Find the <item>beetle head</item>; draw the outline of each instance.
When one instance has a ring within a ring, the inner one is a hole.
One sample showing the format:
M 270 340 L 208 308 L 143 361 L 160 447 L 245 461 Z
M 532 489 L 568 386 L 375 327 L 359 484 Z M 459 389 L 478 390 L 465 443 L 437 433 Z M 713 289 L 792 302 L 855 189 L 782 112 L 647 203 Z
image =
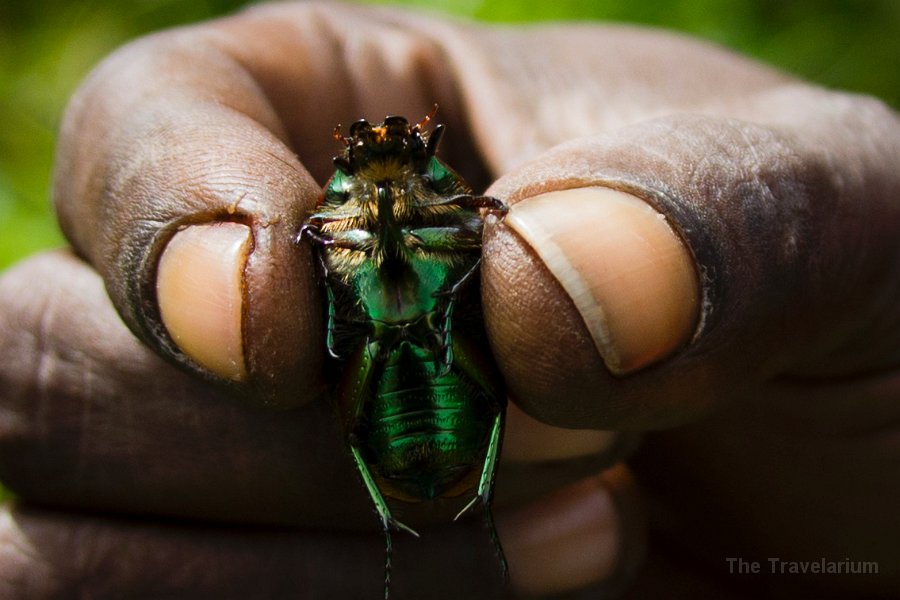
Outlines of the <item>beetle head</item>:
M 351 174 L 376 162 L 394 161 L 424 167 L 430 157 L 434 156 L 443 130 L 443 125 L 436 126 L 431 133 L 424 132 L 424 128 L 434 115 L 434 111 L 418 123 L 412 126 L 403 116 L 388 116 L 380 125 L 372 125 L 365 118 L 351 124 L 348 137 L 340 134 L 340 125 L 335 131 L 335 138 L 344 144 L 345 152 L 334 158 L 335 165 L 341 170 Z

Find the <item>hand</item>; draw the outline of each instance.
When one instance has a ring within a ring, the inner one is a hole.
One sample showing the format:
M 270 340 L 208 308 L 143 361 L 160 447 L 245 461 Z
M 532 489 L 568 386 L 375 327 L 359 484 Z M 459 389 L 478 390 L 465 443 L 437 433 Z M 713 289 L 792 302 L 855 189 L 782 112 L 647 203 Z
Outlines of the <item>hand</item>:
M 566 27 L 520 30 L 464 26 L 387 9 L 302 4 L 259 7 L 225 20 L 156 35 L 122 49 L 101 65 L 72 101 L 61 134 L 54 193 L 61 223 L 77 255 L 51 252 L 10 270 L 0 283 L 0 376 L 4 414 L 0 445 L 0 476 L 24 501 L 4 518 L 2 577 L 8 595 L 33 598 L 77 591 L 95 596 L 236 597 L 375 597 L 380 591 L 382 541 L 325 399 L 323 323 L 311 256 L 291 242 L 331 171 L 333 125 L 363 116 L 424 115 L 436 100 L 448 129 L 441 156 L 473 185 L 514 205 L 504 224 L 485 232 L 484 307 L 491 340 L 512 397 L 497 500 L 498 524 L 509 557 L 514 591 L 541 595 L 596 585 L 612 591 L 630 578 L 640 553 L 641 529 L 626 468 L 608 469 L 630 446 L 631 433 L 680 426 L 647 436 L 635 464 L 648 497 L 653 531 L 649 563 L 632 592 L 702 585 L 709 597 L 736 596 L 749 580 L 728 573 L 728 556 L 769 564 L 766 558 L 878 560 L 880 575 L 753 577 L 762 586 L 890 594 L 900 589 L 895 511 L 896 413 L 890 369 L 896 361 L 897 198 L 900 127 L 894 114 L 872 100 L 823 91 L 715 49 L 665 34 L 613 28 Z M 420 541 L 397 538 L 395 597 L 498 595 L 497 569 L 484 530 L 476 522 L 432 527 Z

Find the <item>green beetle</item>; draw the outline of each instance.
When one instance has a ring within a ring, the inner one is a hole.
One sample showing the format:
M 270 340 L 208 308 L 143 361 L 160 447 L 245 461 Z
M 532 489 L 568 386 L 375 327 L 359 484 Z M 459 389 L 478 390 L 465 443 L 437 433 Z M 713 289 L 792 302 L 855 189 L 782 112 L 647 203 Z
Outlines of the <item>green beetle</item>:
M 506 579 L 507 567 L 491 516 L 491 502 L 504 424 L 506 397 L 502 381 L 488 351 L 481 319 L 479 282 L 483 221 L 488 214 L 501 219 L 508 208 L 497 199 L 473 194 L 462 178 L 435 156 L 444 126 L 424 131 L 434 113 L 415 125 L 396 115 L 375 126 L 362 119 L 352 125 L 347 137 L 334 130 L 345 151 L 334 159 L 336 168 L 317 207 L 298 235 L 312 243 L 321 266 L 327 303 L 326 346 L 339 371 L 334 395 L 350 452 L 381 520 L 386 542 L 385 597 L 389 591 L 391 552 L 390 526 L 418 534 L 394 518 L 386 498 L 410 502 L 471 495 L 456 517 L 480 503 Z

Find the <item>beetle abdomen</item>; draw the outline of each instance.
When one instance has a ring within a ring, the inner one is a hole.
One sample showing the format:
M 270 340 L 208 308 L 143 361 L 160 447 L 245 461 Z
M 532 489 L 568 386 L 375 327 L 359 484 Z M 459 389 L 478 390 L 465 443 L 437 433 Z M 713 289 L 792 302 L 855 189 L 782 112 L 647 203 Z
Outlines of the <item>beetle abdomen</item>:
M 481 463 L 492 420 L 492 400 L 465 375 L 452 368 L 444 372 L 432 353 L 418 346 L 404 341 L 392 352 L 385 363 L 366 414 L 367 432 L 363 437 L 374 470 L 391 486 L 413 498 L 430 499 L 442 496 L 451 490 Z

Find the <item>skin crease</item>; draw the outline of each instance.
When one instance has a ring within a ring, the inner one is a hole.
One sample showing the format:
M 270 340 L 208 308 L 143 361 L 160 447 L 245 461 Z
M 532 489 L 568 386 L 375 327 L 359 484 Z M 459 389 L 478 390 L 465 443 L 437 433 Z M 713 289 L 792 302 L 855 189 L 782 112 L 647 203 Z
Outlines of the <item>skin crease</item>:
M 64 120 L 57 157 L 54 202 L 74 251 L 35 256 L 0 279 L 0 476 L 23 500 L 0 518 L 0 591 L 4 597 L 121 596 L 142 592 L 171 597 L 319 596 L 330 591 L 371 598 L 380 591 L 382 542 L 324 400 L 322 319 L 312 260 L 291 241 L 331 170 L 333 125 L 363 116 L 425 115 L 436 100 L 448 133 L 440 155 L 474 186 L 515 205 L 540 193 L 598 186 L 630 193 L 661 213 L 696 266 L 701 303 L 692 340 L 665 359 L 621 376 L 610 375 L 554 264 L 503 223 L 486 227 L 483 279 L 484 310 L 495 355 L 515 403 L 497 497 L 498 522 L 512 564 L 520 557 L 517 590 L 547 594 L 586 584 L 639 597 L 783 597 L 894 597 L 899 594 L 896 372 L 900 337 L 898 224 L 900 125 L 895 114 L 875 100 L 821 90 L 721 50 L 664 33 L 612 27 L 480 28 L 399 11 L 307 3 L 261 7 L 220 22 L 150 36 L 104 61 L 75 96 Z M 243 272 L 241 332 L 248 375 L 245 384 L 225 387 L 181 352 L 162 324 L 155 296 L 158 258 L 180 227 L 220 221 L 241 222 L 253 235 Z M 421 542 L 396 536 L 395 597 L 496 597 L 501 593 L 490 546 L 477 521 L 447 525 L 453 511 L 440 506 L 417 515 L 427 526 Z M 771 558 L 878 561 L 879 575 L 729 576 L 726 556 L 766 563 Z M 582 531 L 596 531 L 595 551 L 541 573 L 540 549 L 566 547 L 554 531 L 571 531 L 571 547 L 587 547 Z M 643 445 L 629 463 L 644 495 L 640 505 L 630 476 L 614 479 L 607 469 L 634 445 L 608 431 L 643 432 Z M 640 562 L 642 510 L 651 523 L 647 562 Z M 282 412 L 236 402 L 230 391 L 278 409 Z M 598 235 L 590 252 L 615 253 Z

